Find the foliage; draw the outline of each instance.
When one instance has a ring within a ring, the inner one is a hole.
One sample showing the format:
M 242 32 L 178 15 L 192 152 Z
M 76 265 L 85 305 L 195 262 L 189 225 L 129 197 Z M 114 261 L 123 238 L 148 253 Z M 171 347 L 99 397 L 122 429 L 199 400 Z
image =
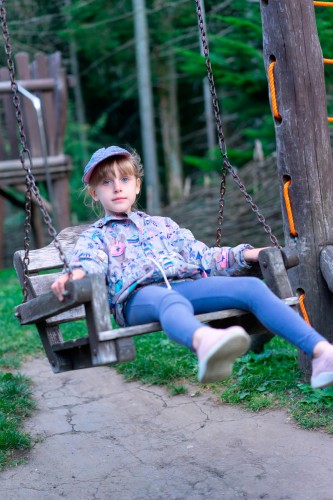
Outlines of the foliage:
M 82 208 L 82 199 L 79 194 L 82 166 L 91 152 L 98 147 L 114 142 L 131 145 L 142 152 L 139 112 L 132 0 L 105 1 L 59 0 L 44 3 L 40 0 L 7 1 L 8 23 L 15 51 L 24 50 L 31 54 L 42 50 L 48 52 L 61 49 L 68 72 L 72 72 L 72 45 L 75 41 L 86 113 L 86 125 L 78 125 L 75 117 L 74 94 L 70 90 L 70 109 L 65 151 L 73 156 L 72 201 L 79 219 L 90 218 L 90 212 Z M 268 88 L 262 56 L 262 36 L 259 0 L 235 0 L 228 2 L 205 1 L 207 28 L 212 63 L 221 112 L 223 128 L 230 160 L 238 168 L 251 159 L 255 140 L 261 140 L 265 156 L 275 150 L 274 130 L 268 98 Z M 161 181 L 165 182 L 166 160 L 163 156 L 161 98 L 170 80 L 168 62 L 175 56 L 179 124 L 185 175 L 191 175 L 201 171 L 220 170 L 220 152 L 207 152 L 206 128 L 202 84 L 205 73 L 205 64 L 200 52 L 195 3 L 189 0 L 146 0 L 147 18 L 149 31 L 151 68 Z M 325 58 L 333 58 L 333 24 L 330 9 L 315 8 L 319 35 Z M 325 67 L 329 114 L 333 115 L 333 65 Z M 79 141 L 79 129 L 83 126 L 88 136 L 87 148 L 83 148 Z

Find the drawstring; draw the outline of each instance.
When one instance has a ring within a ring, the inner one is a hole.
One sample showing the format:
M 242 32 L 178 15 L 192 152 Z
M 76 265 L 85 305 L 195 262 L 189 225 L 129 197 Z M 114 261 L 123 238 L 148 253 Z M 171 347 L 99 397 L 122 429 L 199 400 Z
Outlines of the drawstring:
M 148 260 L 152 261 L 159 270 L 160 271 L 168 289 L 172 290 L 172 288 L 168 280 L 164 270 L 160 263 L 153 258 L 151 257 L 147 257 Z

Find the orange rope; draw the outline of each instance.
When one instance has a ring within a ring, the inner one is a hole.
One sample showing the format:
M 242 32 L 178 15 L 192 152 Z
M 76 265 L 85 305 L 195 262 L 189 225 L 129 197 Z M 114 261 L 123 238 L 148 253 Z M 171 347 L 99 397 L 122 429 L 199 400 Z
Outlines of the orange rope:
M 285 182 L 283 189 L 284 198 L 285 202 L 288 219 L 289 223 L 290 231 L 290 233 L 295 237 L 299 236 L 295 228 L 294 222 L 291 205 L 289 195 L 289 187 L 291 183 L 291 180 L 289 180 Z
M 274 69 L 276 62 L 277 61 L 273 61 L 269 66 L 268 70 L 269 80 L 269 85 L 270 89 L 272 106 L 273 114 L 276 119 L 281 120 L 282 118 L 278 110 L 277 103 L 275 86 L 274 75 Z
M 325 2 L 319 1 L 315 1 L 313 2 L 314 6 L 325 7 L 333 7 L 333 2 Z
M 323 58 L 324 64 L 329 64 L 333 65 L 333 59 L 328 59 L 324 58 L 324 60 Z M 329 123 L 333 123 L 333 117 L 328 117 L 328 121 Z
M 302 293 L 299 297 L 299 304 L 304 320 L 310 325 L 311 325 L 305 306 L 304 301 L 305 297 L 305 293 Z

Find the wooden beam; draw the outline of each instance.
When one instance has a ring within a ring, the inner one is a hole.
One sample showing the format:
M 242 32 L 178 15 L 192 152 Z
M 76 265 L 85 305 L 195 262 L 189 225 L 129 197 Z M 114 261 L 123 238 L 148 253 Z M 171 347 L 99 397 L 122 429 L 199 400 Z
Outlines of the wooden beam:
M 27 79 L 17 80 L 16 83 L 22 85 L 26 90 L 31 91 L 49 91 L 54 89 L 56 84 L 55 80 L 52 78 L 45 78 L 41 79 Z M 11 81 L 0 81 L 0 95 L 10 93 L 12 92 L 11 85 Z

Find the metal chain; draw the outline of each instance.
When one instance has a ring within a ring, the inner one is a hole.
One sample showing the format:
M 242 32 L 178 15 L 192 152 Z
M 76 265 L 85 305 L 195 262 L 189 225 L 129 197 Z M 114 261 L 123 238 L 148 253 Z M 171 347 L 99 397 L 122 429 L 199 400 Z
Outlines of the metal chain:
M 43 215 L 44 220 L 48 228 L 48 231 L 53 240 L 54 245 L 58 251 L 62 262 L 66 271 L 71 275 L 69 265 L 60 243 L 56 236 L 57 233 L 53 225 L 44 203 L 42 199 L 34 177 L 32 173 L 32 161 L 31 154 L 27 146 L 27 142 L 25 133 L 18 89 L 15 79 L 14 63 L 12 57 L 12 51 L 6 17 L 6 11 L 4 5 L 4 1 L 0 0 L 0 15 L 2 27 L 2 35 L 5 42 L 5 50 L 7 57 L 7 64 L 11 83 L 11 87 L 19 132 L 20 141 L 22 148 L 20 155 L 20 160 L 23 168 L 26 172 L 25 183 L 26 183 L 25 200 L 25 205 L 26 215 L 24 229 L 24 257 L 23 261 L 24 273 L 23 292 L 24 290 L 24 303 L 28 298 L 28 291 L 29 265 L 30 261 L 29 256 L 30 237 L 31 227 L 31 202 L 33 194 Z M 25 156 L 28 160 L 28 166 L 25 162 Z
M 252 210 L 257 216 L 258 221 L 263 225 L 265 231 L 269 236 L 271 241 L 276 247 L 281 248 L 279 243 L 271 228 L 266 222 L 264 217 L 259 210 L 258 206 L 253 202 L 252 198 L 248 193 L 235 170 L 230 163 L 227 156 L 227 151 L 223 132 L 219 107 L 213 75 L 209 51 L 208 43 L 201 6 L 201 0 L 195 0 L 199 27 L 202 45 L 206 63 L 207 73 L 211 94 L 218 136 L 218 142 L 220 151 L 223 159 L 219 206 L 218 225 L 216 236 L 216 242 L 219 247 L 221 245 L 224 204 L 224 199 L 226 188 L 226 176 L 229 171 L 234 180 L 245 197 L 246 201 L 250 204 Z

